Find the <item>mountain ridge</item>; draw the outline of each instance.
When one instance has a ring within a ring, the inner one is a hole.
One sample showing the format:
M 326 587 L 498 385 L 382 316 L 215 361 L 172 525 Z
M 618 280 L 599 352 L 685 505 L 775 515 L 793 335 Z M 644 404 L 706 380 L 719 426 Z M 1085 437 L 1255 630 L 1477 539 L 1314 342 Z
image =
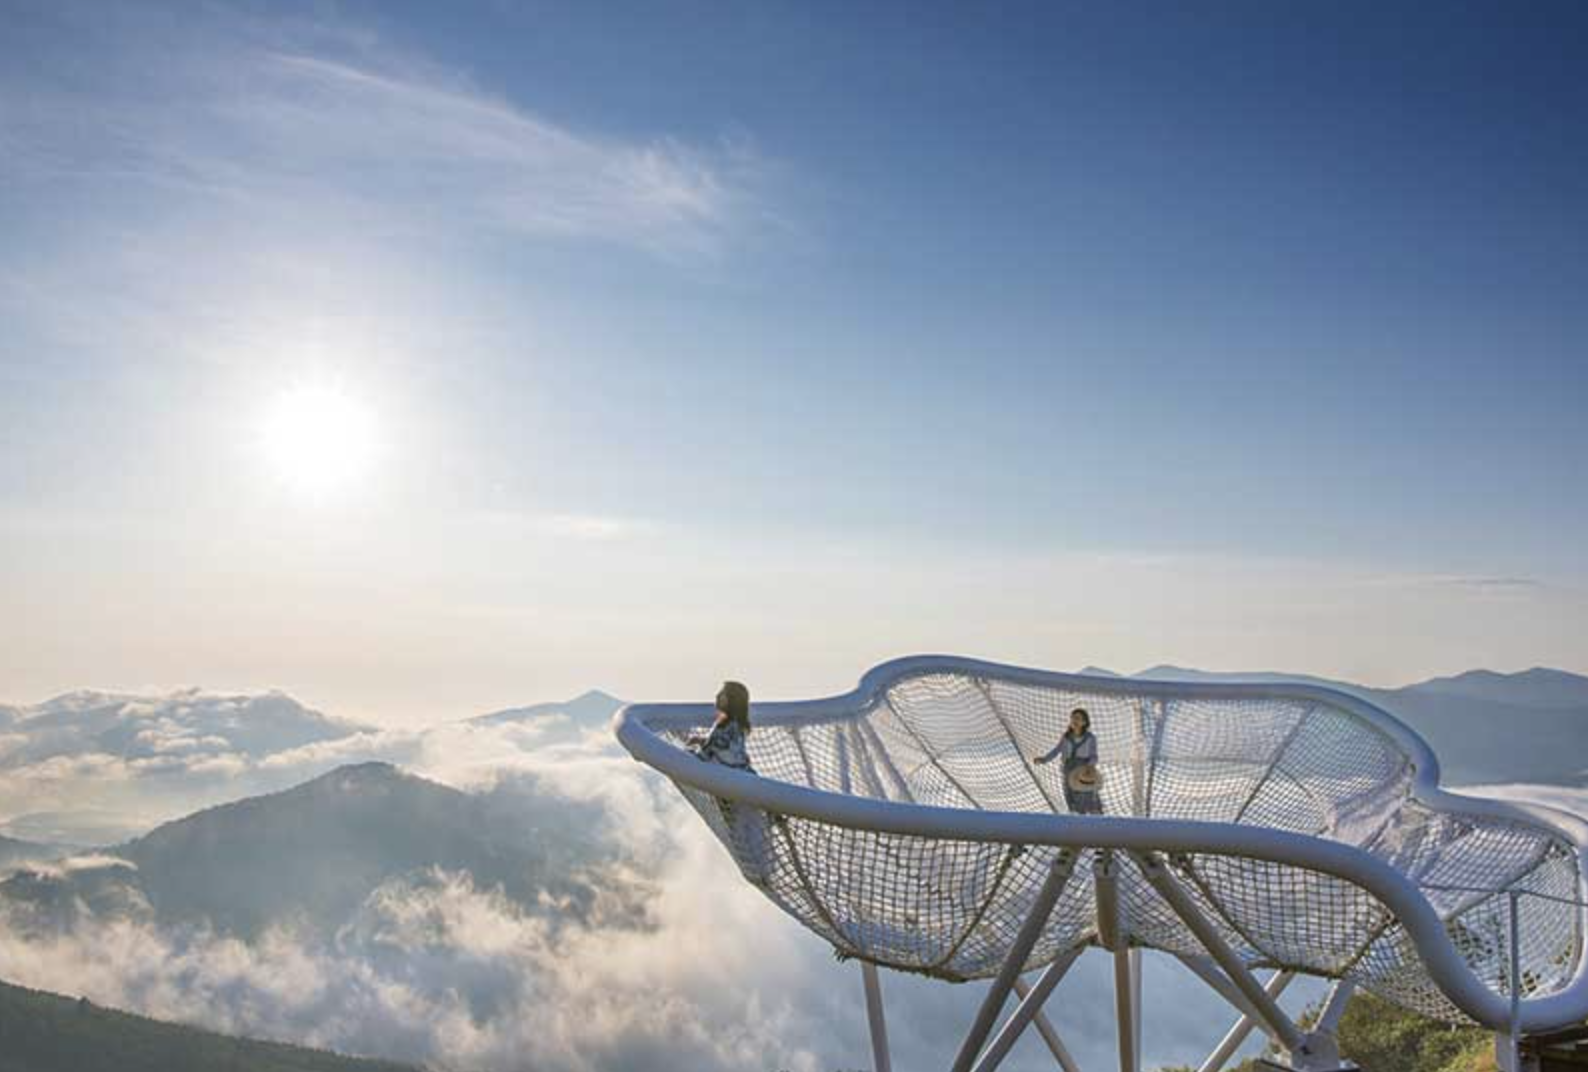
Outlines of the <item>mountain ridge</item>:
M 385 1060 L 349 1056 L 319 1049 L 220 1033 L 105 1008 L 87 1000 L 0 982 L 0 1022 L 5 1025 L 5 1052 L 0 1064 L 8 1072 L 102 1072 L 268 1072 L 421 1072 L 416 1066 Z
M 441 874 L 466 876 L 477 889 L 496 889 L 527 913 L 551 913 L 566 921 L 583 922 L 599 909 L 613 919 L 642 917 L 641 880 L 622 867 L 604 840 L 609 831 L 600 805 L 541 792 L 532 775 L 501 782 L 473 794 L 420 777 L 380 760 L 341 766 L 288 789 L 205 807 L 96 855 L 67 859 L 62 866 L 23 868 L 0 880 L 0 896 L 38 933 L 71 928 L 85 911 L 206 927 L 250 939 L 277 925 L 290 925 L 327 939 L 355 917 L 375 891 L 391 882 L 426 882 Z
M 1395 687 L 1373 687 L 1321 676 L 1267 671 L 1245 672 L 1207 671 L 1161 664 L 1133 674 L 1134 679 L 1240 682 L 1299 682 L 1326 687 L 1365 699 L 1400 719 L 1429 744 L 1438 759 L 1444 784 L 1500 783 L 1526 781 L 1576 785 L 1588 778 L 1588 760 L 1582 744 L 1588 737 L 1588 676 L 1542 666 L 1512 673 L 1476 670 Z M 1581 694 L 1581 702 L 1557 703 Z M 1495 744 L 1503 736 L 1504 748 Z
M 604 726 L 625 702 L 597 688 L 592 688 L 567 701 L 547 701 L 468 717 L 462 721 L 479 725 L 499 725 L 546 717 L 564 716 L 579 726 Z

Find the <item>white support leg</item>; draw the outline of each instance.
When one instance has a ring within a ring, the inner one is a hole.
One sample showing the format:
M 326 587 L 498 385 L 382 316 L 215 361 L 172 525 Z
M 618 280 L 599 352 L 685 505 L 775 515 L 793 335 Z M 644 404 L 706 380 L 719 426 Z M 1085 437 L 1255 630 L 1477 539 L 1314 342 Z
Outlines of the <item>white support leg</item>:
M 1119 907 L 1117 868 L 1112 852 L 1102 849 L 1094 858 L 1093 865 L 1098 943 L 1112 953 L 1123 946 L 1123 927 Z
M 1111 952 L 1114 960 L 1117 1043 L 1120 1072 L 1138 1072 L 1139 1058 L 1139 999 L 1132 982 L 1132 968 L 1139 965 L 1139 954 L 1133 961 L 1128 942 L 1128 925 L 1120 904 L 1117 863 L 1112 852 L 1099 852 L 1094 861 L 1094 886 L 1098 941 L 1103 947 Z
M 993 1072 L 1005 1057 L 1028 1025 L 1039 1016 L 1046 1021 L 1040 1009 L 1081 951 L 1077 947 L 1055 959 L 1039 976 L 1035 986 L 1030 986 L 1017 976 L 1013 987 L 1021 1000 L 1015 1011 L 999 1030 L 974 1066 L 971 1072 Z M 1073 1061 L 1061 1041 L 1054 1051 L 1055 1056 L 1068 1072 L 1074 1072 Z M 1057 1041 L 1056 1031 L 1053 1041 Z
M 1338 1027 L 1354 990 L 1354 984 L 1345 979 L 1340 979 L 1333 984 L 1313 1029 L 1314 1033 L 1331 1037 L 1337 1034 Z
M 1246 1040 L 1253 1029 L 1260 1025 L 1254 1010 L 1243 1014 L 1199 1067 L 1198 1072 L 1219 1072 Z M 1295 977 L 1295 972 L 1279 971 L 1270 976 L 1263 988 L 1270 997 L 1276 999 Z
M 1256 1022 L 1257 1014 L 1254 1008 L 1228 979 L 1212 960 L 1205 955 L 1191 956 L 1177 954 L 1177 959 L 1189 970 L 1227 1001 L 1239 1015 L 1251 1017 Z
M 1498 1072 L 1521 1072 L 1518 1048 L 1509 1032 L 1496 1032 L 1494 1035 L 1495 1059 Z
M 861 965 L 873 1055 L 873 1072 L 891 1072 L 891 1061 L 879 980 L 876 966 L 868 961 L 862 961 Z
M 1081 1072 L 1078 1065 L 1044 1011 L 1040 1008 L 1034 1013 L 1033 1021 L 1038 1031 L 1063 1072 Z M 1017 979 L 1015 985 L 1016 992 L 1024 999 L 1032 989 L 1021 979 Z
M 1142 949 L 1134 946 L 1130 952 L 1131 992 L 1132 1013 L 1135 1026 L 1134 1047 L 1139 1064 L 1141 1059 L 1142 1047 L 1141 1041 L 1143 1025 L 1142 1014 L 1142 988 L 1143 984 L 1142 961 Z
M 1505 1043 L 1497 1051 L 1497 1064 L 1503 1055 L 1506 1062 L 1500 1066 L 1506 1072 L 1522 1072 L 1522 1063 L 1520 1049 L 1520 1005 L 1523 982 L 1520 965 L 1519 892 L 1513 888 L 1508 894 L 1509 919 L 1508 948 L 1509 970 L 1508 974 L 1509 1014 L 1508 1032 Z
M 1139 967 L 1139 958 L 1131 955 L 1137 951 L 1122 947 L 1113 951 L 1115 975 L 1115 998 L 1119 1064 L 1120 1072 L 1138 1072 L 1140 1056 L 1139 998 L 1133 976 L 1133 969 Z
M 998 974 L 994 979 L 952 1067 L 953 1072 L 968 1072 L 987 1039 L 1017 978 L 1022 972 L 1027 959 L 1046 926 L 1048 919 L 1074 868 L 1076 856 L 1072 850 L 1062 848 L 1055 859 L 1026 919 L 1023 923 Z
M 1306 1037 L 1256 979 L 1214 926 L 1200 911 L 1190 896 L 1180 886 L 1156 854 L 1132 852 L 1133 856 L 1148 881 L 1198 940 L 1213 959 L 1254 1007 L 1269 1034 L 1274 1037 L 1295 1057 L 1304 1061 L 1308 1053 Z

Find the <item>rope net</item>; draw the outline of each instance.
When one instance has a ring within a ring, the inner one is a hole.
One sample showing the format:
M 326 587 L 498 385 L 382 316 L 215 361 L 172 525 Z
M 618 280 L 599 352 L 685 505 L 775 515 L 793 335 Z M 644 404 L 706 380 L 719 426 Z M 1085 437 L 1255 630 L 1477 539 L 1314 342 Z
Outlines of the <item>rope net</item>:
M 1510 996 L 1509 890 L 1521 891 L 1519 987 L 1524 998 L 1547 994 L 1567 985 L 1583 951 L 1577 855 L 1560 836 L 1520 821 L 1434 811 L 1412 798 L 1412 761 L 1392 738 L 1367 720 L 1324 701 L 1280 698 L 1171 698 L 1014 683 L 963 672 L 930 672 L 899 679 L 869 706 L 825 719 L 760 717 L 748 745 L 758 775 L 826 792 L 915 804 L 1009 812 L 1066 813 L 1061 765 L 1030 762 L 1055 746 L 1073 708 L 1086 707 L 1098 745 L 1104 814 L 1246 825 L 1310 835 L 1361 847 L 1403 873 L 1422 889 L 1470 967 L 1499 995 Z M 764 812 L 678 786 L 729 851 L 747 880 L 844 955 L 952 981 L 996 975 L 1059 849 L 883 833 Z M 1470 1023 L 1434 984 L 1394 915 L 1376 897 L 1349 881 L 1298 866 L 1198 852 L 1169 858 L 1171 873 L 1246 964 L 1345 979 L 1401 1006 L 1450 1023 Z M 1131 943 L 1193 957 L 1205 950 L 1124 853 L 1114 853 L 1120 905 Z M 1098 935 L 1094 872 L 1104 851 L 1085 850 L 1025 967 L 1032 970 Z M 680 748 L 688 731 L 673 728 L 662 734 Z

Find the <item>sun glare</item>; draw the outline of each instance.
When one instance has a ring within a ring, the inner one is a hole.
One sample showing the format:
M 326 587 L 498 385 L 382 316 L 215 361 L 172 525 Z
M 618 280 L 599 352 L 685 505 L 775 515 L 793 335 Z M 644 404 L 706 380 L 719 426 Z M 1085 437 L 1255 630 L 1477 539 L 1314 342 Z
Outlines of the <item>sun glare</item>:
M 278 397 L 266 412 L 261 431 L 261 445 L 269 465 L 281 481 L 299 492 L 318 497 L 347 489 L 367 473 L 376 450 L 375 420 L 368 407 L 341 389 L 324 385 L 307 385 L 291 389 Z

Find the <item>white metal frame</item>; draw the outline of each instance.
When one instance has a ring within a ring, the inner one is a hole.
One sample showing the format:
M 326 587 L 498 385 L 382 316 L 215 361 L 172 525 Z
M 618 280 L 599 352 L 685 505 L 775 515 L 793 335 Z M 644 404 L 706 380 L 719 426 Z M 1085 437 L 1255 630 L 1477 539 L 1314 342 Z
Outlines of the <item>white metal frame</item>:
M 1572 978 L 1563 989 L 1537 998 L 1505 997 L 1485 986 L 1463 959 L 1429 900 L 1413 881 L 1381 859 L 1357 847 L 1299 833 L 1227 823 L 1114 816 L 998 812 L 923 805 L 819 791 L 700 761 L 662 738 L 657 731 L 697 726 L 712 717 L 709 704 L 647 704 L 626 706 L 614 719 L 618 739 L 633 756 L 684 786 L 772 812 L 854 829 L 954 840 L 1106 850 L 1129 855 L 1197 937 L 1263 1027 L 1304 1058 L 1307 1040 L 1194 907 L 1162 862 L 1165 855 L 1217 853 L 1298 866 L 1349 881 L 1377 898 L 1402 926 L 1435 985 L 1464 1015 L 1510 1037 L 1549 1030 L 1588 1018 L 1588 958 L 1579 953 Z M 1072 675 L 949 656 L 913 656 L 885 663 L 868 672 L 853 692 L 823 699 L 755 705 L 758 722 L 796 725 L 854 718 L 893 685 L 912 676 L 943 672 L 973 674 L 1012 683 L 1162 698 L 1293 699 L 1320 701 L 1359 719 L 1393 740 L 1413 765 L 1412 799 L 1441 812 L 1503 818 L 1546 831 L 1574 846 L 1579 877 L 1588 873 L 1588 821 L 1545 806 L 1456 795 L 1439 787 L 1439 763 L 1425 742 L 1391 715 L 1358 697 L 1302 682 L 1248 684 L 1157 682 Z M 955 1064 L 957 1072 L 969 1071 L 1025 961 L 1013 955 L 1027 936 L 1024 928 Z M 1136 1020 L 1134 1000 L 1119 1002 L 1129 1019 Z M 1047 914 L 1043 911 L 1029 938 L 1034 944 Z

